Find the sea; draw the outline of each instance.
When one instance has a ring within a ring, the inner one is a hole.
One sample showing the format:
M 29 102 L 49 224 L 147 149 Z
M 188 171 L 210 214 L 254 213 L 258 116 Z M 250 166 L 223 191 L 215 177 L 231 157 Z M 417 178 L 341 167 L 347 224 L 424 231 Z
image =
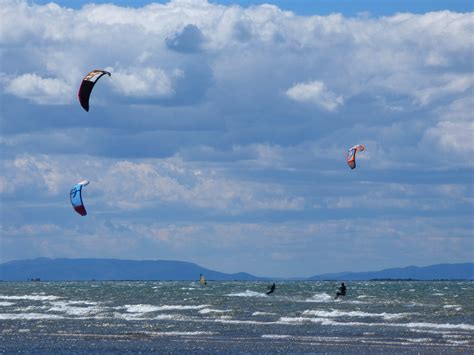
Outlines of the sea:
M 410 281 L 389 281 L 347 282 L 347 297 L 335 300 L 334 295 L 339 282 L 277 281 L 274 294 L 265 295 L 269 282 L 211 281 L 204 287 L 196 281 L 175 282 L 141 281 L 92 281 L 88 282 L 0 282 L 0 353 L 78 353 L 82 354 L 107 353 L 301 353 L 474 353 L 474 282 L 464 281 L 432 282 Z

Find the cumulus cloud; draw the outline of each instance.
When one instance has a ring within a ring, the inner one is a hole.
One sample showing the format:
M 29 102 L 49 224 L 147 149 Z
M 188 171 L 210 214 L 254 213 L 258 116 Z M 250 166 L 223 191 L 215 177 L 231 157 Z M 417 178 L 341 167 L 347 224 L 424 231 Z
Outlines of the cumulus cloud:
M 34 73 L 26 73 L 18 76 L 9 81 L 6 87 L 5 91 L 10 94 L 26 99 L 30 100 L 38 104 L 47 104 L 51 105 L 60 104 L 66 104 L 71 102 L 73 95 L 73 89 L 68 83 L 61 79 L 55 78 L 44 78 Z
M 112 68 L 114 78 L 110 84 L 114 89 L 116 91 L 126 96 L 138 97 L 142 97 L 146 98 L 151 97 L 160 98 L 172 96 L 175 92 L 173 86 L 171 78 L 162 70 L 158 68 L 145 67 L 143 68 L 131 68 L 130 70 L 120 71 L 121 70 L 115 71 Z M 178 71 L 174 75 L 180 77 L 182 74 Z
M 442 121 L 426 131 L 425 138 L 433 148 L 437 150 L 441 149 L 447 153 L 462 154 L 470 159 L 474 153 L 474 122 L 458 122 Z
M 200 29 L 196 25 L 188 24 L 180 31 L 171 37 L 166 39 L 166 44 L 168 48 L 175 50 L 179 52 L 188 53 L 193 53 L 198 52 L 202 50 L 202 46 L 205 39 Z
M 313 103 L 328 111 L 333 111 L 343 104 L 344 100 L 343 100 L 342 96 L 338 96 L 326 88 L 324 82 L 318 81 L 310 81 L 312 82 L 300 83 L 293 86 L 286 91 L 286 95 L 293 100 L 299 102 Z

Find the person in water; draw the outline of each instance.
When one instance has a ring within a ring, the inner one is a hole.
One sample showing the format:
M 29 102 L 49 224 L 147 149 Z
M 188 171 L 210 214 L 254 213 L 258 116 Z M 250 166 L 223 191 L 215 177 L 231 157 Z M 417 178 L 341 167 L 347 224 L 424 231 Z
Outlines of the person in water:
M 339 287 L 337 292 L 336 293 L 335 299 L 337 299 L 341 296 L 346 296 L 346 287 L 344 283 L 341 283 L 341 286 Z
M 272 285 L 268 287 L 268 291 L 265 293 L 268 295 L 274 292 L 276 287 L 274 282 Z

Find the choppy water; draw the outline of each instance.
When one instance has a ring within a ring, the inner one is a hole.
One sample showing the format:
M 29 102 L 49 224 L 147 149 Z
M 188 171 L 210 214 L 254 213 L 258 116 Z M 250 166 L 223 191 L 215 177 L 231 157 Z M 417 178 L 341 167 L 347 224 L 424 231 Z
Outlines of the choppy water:
M 210 282 L 205 288 L 194 282 L 26 282 L 18 283 L 2 282 L 0 286 L 0 352 L 79 352 L 83 353 L 104 352 L 177 352 L 345 352 L 349 353 L 378 352 L 452 352 L 460 350 L 474 353 L 474 282 L 348 282 L 348 296 L 342 300 L 333 300 L 337 282 L 279 282 L 274 294 L 265 296 L 266 282 Z

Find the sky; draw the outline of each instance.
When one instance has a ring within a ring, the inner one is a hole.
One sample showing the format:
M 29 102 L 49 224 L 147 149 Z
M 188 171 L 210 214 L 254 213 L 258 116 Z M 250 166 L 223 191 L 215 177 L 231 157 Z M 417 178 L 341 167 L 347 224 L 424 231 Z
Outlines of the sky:
M 471 1 L 398 1 L 340 1 L 213 1 L 199 0 L 95 2 L 0 0 L 0 165 L 0 262 L 40 257 L 148 259 L 184 260 L 223 272 L 248 272 L 260 276 L 300 277 L 332 272 L 376 270 L 393 267 L 474 261 L 474 118 L 474 19 Z M 85 112 L 77 101 L 77 91 L 83 77 L 92 69 L 105 69 L 113 75 L 99 80 L 92 94 L 90 112 Z M 88 216 L 76 215 L 68 199 L 71 186 L 84 179 L 91 181 L 82 193 Z M 357 168 L 351 171 L 346 162 L 346 150 L 359 143 L 367 149 L 357 154 Z

